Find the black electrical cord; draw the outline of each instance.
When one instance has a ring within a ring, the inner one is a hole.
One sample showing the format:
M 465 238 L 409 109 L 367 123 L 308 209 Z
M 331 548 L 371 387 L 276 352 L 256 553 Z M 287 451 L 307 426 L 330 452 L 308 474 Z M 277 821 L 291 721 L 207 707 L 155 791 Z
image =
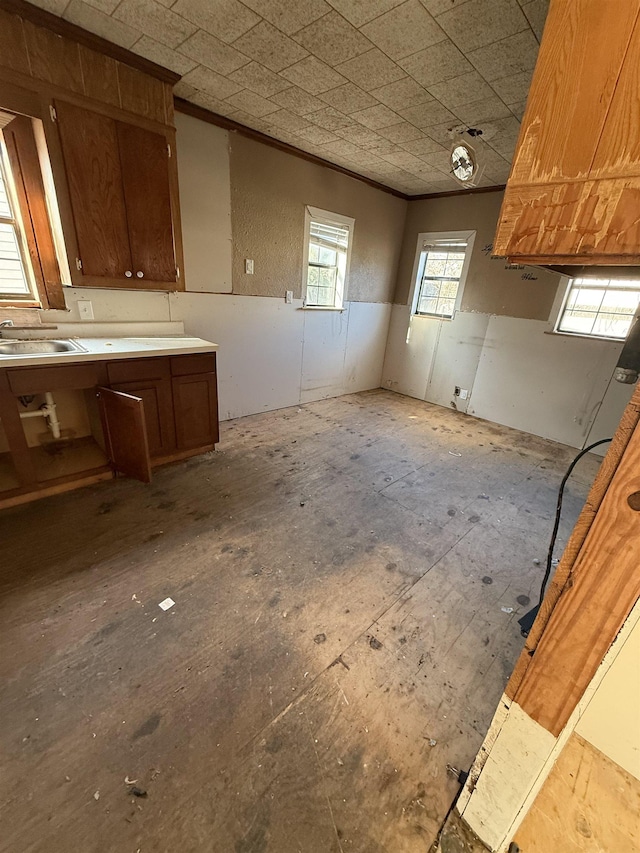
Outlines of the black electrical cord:
M 567 482 L 575 467 L 582 457 L 595 448 L 613 440 L 607 437 L 593 443 L 579 452 L 569 466 L 560 484 L 557 501 L 554 526 L 548 552 L 545 572 L 541 586 L 539 600 L 535 607 L 519 620 L 522 635 L 527 637 L 544 598 L 546 586 L 550 576 L 553 562 L 553 555 L 560 522 L 564 491 Z

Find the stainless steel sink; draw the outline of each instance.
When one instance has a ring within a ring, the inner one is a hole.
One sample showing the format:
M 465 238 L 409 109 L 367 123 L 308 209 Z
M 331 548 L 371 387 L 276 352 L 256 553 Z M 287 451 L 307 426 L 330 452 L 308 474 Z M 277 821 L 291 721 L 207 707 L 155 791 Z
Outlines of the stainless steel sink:
M 34 340 L 8 341 L 0 341 L 0 357 L 5 356 L 30 355 L 41 355 L 62 353 L 85 352 L 88 351 L 75 341 L 67 340 Z

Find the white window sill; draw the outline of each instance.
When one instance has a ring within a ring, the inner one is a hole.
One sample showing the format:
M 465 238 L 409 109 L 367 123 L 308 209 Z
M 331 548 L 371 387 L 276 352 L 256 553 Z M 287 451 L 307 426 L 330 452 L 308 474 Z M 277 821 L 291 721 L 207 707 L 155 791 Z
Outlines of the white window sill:
M 306 306 L 302 305 L 298 310 L 311 311 L 322 311 L 343 312 L 347 310 L 346 307 L 314 306 Z
M 454 316 L 448 316 L 431 314 L 417 313 L 413 312 L 411 315 L 412 318 L 417 318 L 427 320 L 434 320 L 450 322 L 454 319 Z
M 556 330 L 545 330 L 544 334 L 571 338 L 575 339 L 596 341 L 599 342 L 610 342 L 622 344 L 624 343 L 625 339 L 621 338 L 589 335 Z

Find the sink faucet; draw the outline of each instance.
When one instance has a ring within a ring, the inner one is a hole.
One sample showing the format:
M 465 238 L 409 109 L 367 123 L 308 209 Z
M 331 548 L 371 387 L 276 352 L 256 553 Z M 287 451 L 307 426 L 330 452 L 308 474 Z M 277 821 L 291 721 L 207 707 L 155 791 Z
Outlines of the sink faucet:
M 6 320 L 0 321 L 0 328 L 6 327 L 10 327 L 14 325 L 13 320 L 9 319 L 4 319 Z

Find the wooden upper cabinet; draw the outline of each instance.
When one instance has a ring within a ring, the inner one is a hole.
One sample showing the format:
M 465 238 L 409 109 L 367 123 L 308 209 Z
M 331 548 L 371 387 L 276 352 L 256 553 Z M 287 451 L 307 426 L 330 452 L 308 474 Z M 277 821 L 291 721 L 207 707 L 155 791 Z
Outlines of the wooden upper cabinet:
M 176 260 L 174 252 L 169 167 L 170 149 L 165 136 L 133 125 L 116 122 L 130 246 L 135 276 L 148 278 L 154 281 L 176 281 Z
M 170 144 L 167 133 L 152 130 L 57 99 L 55 103 L 56 120 L 69 195 L 69 204 L 77 246 L 78 260 L 70 259 L 75 285 L 181 290 L 184 285 L 179 284 L 176 236 L 179 226 L 177 201 Z
M 563 264 L 640 264 L 640 229 L 637 212 L 640 201 L 640 75 L 640 0 L 551 0 L 548 16 L 494 242 L 494 252 L 521 262 Z

